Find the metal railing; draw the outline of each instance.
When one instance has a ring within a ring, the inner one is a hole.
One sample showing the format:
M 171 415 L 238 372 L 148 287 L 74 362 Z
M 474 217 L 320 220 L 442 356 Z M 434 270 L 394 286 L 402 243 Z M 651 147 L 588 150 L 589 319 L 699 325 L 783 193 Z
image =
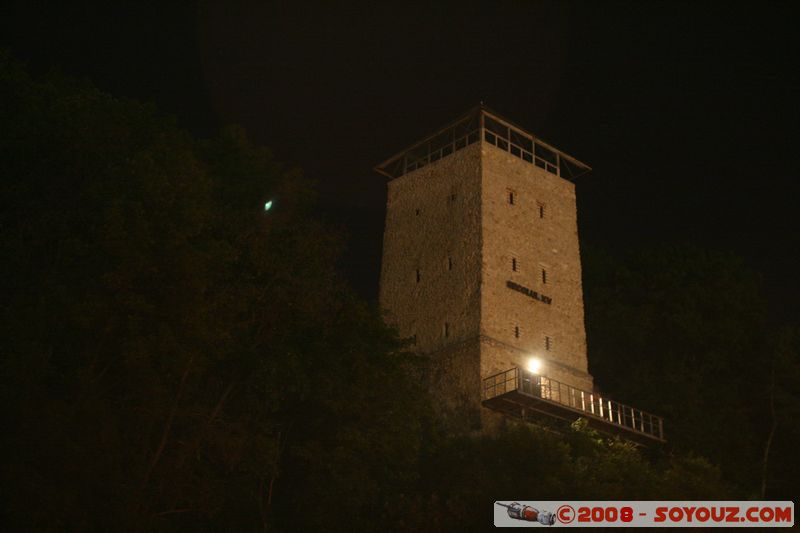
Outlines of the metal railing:
M 472 110 L 458 120 L 387 160 L 376 167 L 377 171 L 391 178 L 396 178 L 453 154 L 469 145 L 480 141 L 490 144 L 550 173 L 570 180 L 591 169 L 587 166 L 562 152 L 483 107 L 479 107 Z
M 481 114 L 479 110 L 473 110 L 465 116 L 431 136 L 407 149 L 402 153 L 379 165 L 376 169 L 388 176 L 395 178 L 444 158 L 480 140 L 481 123 L 480 118 Z
M 559 168 L 559 155 L 544 146 L 532 136 L 516 129 L 495 118 L 484 113 L 483 120 L 483 140 L 525 161 L 556 175 L 560 175 Z
M 663 418 L 587 391 L 581 390 L 548 377 L 534 374 L 516 367 L 483 379 L 483 400 L 488 400 L 515 391 L 576 410 L 614 425 L 648 435 L 663 441 Z

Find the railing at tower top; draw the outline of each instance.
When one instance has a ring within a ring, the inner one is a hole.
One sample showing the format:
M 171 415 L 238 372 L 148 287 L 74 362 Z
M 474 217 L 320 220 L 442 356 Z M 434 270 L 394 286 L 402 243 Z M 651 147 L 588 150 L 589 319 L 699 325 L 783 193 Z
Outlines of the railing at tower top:
M 629 436 L 639 436 L 658 441 L 664 442 L 663 418 L 587 391 L 581 390 L 548 377 L 534 374 L 515 367 L 483 379 L 482 401 L 488 407 L 503 406 L 501 402 L 526 407 L 561 418 L 584 416 L 596 428 L 602 430 L 623 430 L 614 432 Z
M 391 178 L 396 178 L 451 155 L 471 144 L 481 140 L 513 155 L 552 174 L 571 180 L 590 170 L 587 165 L 564 153 L 486 108 L 479 106 L 446 127 L 399 153 L 375 167 L 377 171 Z

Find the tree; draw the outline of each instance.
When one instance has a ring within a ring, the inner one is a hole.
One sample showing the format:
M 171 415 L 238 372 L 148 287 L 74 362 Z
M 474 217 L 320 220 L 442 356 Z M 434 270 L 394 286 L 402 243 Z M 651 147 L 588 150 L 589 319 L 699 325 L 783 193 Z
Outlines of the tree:
M 148 106 L 115 99 L 87 85 L 56 78 L 35 82 L 5 55 L 0 63 L 0 88 L 3 94 L 1 164 L 5 205 L 0 232 L 7 273 L 2 281 L 3 325 L 2 401 L 13 431 L 4 433 L 6 504 L 11 523 L 42 528 L 273 528 L 307 515 L 310 526 L 338 512 L 356 516 L 382 502 L 384 494 L 414 481 L 414 462 L 426 411 L 424 396 L 400 369 L 409 362 L 395 336 L 381 322 L 376 311 L 357 301 L 336 275 L 335 262 L 340 249 L 338 238 L 311 216 L 314 186 L 297 171 L 278 165 L 268 151 L 251 145 L 242 131 L 231 127 L 214 140 L 196 141 Z M 320 501 L 321 516 L 302 512 L 309 492 Z M 273 210 L 262 208 L 271 198 Z
M 673 246 L 636 252 L 621 260 L 590 250 L 584 254 L 587 315 L 587 334 L 592 372 L 600 386 L 614 396 L 665 417 L 665 430 L 671 446 L 684 452 L 695 451 L 720 465 L 727 479 L 735 483 L 744 497 L 760 493 L 764 442 L 769 432 L 770 376 L 774 350 L 770 341 L 774 334 L 767 320 L 758 277 L 732 254 Z
M 605 438 L 587 427 L 586 420 L 579 420 L 563 433 L 554 433 L 527 423 L 511 423 L 498 434 L 448 439 L 425 455 L 421 490 L 416 499 L 408 502 L 400 529 L 419 531 L 481 531 L 492 525 L 492 505 L 495 500 L 506 498 L 540 501 L 557 500 L 621 500 L 727 498 L 732 492 L 721 478 L 719 471 L 705 460 L 694 456 L 670 455 L 656 451 L 644 451 L 623 440 Z
M 797 336 L 790 336 L 762 356 L 777 366 L 771 395 L 731 398 L 731 387 L 744 387 L 762 333 L 754 284 L 735 263 L 710 255 L 657 254 L 625 268 L 612 263 L 587 268 L 589 342 L 597 381 L 625 400 L 668 416 L 672 454 L 645 453 L 622 441 L 605 439 L 578 423 L 566 436 L 515 423 L 496 436 L 452 437 L 435 432 L 426 385 L 417 379 L 425 360 L 410 353 L 373 307 L 357 299 L 336 272 L 342 239 L 314 214 L 314 184 L 249 141 L 241 128 L 226 128 L 214 139 L 196 140 L 147 105 L 112 98 L 87 84 L 56 77 L 37 82 L 4 54 L 0 58 L 0 185 L 5 203 L 0 219 L 5 275 L 0 278 L 2 357 L 0 361 L 0 399 L 9 431 L 2 433 L 4 518 L 15 529 L 396 530 L 484 529 L 491 521 L 488 503 L 503 495 L 552 499 L 721 497 L 731 493 L 714 465 L 687 450 L 698 450 L 728 468 L 741 458 L 764 458 L 740 478 L 752 483 L 785 467 L 794 407 Z M 750 424 L 744 434 L 757 436 L 721 452 L 720 444 L 736 433 L 699 430 L 708 411 L 725 421 Z M 776 429 L 767 441 L 753 429 L 771 404 Z
M 800 329 L 791 327 L 783 327 L 776 334 L 772 350 L 767 387 L 768 412 L 764 418 L 766 428 L 761 461 L 761 477 L 760 498 L 791 499 L 798 491 L 797 481 L 800 477 L 795 456 L 800 437 L 797 421 L 800 420 Z

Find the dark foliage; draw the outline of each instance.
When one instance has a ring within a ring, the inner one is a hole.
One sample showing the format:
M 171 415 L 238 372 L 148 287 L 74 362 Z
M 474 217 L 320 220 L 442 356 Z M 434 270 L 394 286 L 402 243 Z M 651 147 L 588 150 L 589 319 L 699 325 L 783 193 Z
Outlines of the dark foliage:
M 677 246 L 641 251 L 619 260 L 595 251 L 584 254 L 586 278 L 587 333 L 591 368 L 597 382 L 617 396 L 667 418 L 669 443 L 677 450 L 698 452 L 720 465 L 728 480 L 736 486 L 741 497 L 762 496 L 762 492 L 774 499 L 788 499 L 797 494 L 797 482 L 785 475 L 786 469 L 796 472 L 795 460 L 786 443 L 800 442 L 796 428 L 800 404 L 797 387 L 800 356 L 796 329 L 771 327 L 768 323 L 758 275 L 748 269 L 740 259 L 727 253 Z M 776 450 L 774 439 L 782 443 Z
M 268 151 L 251 145 L 242 131 L 231 127 L 212 140 L 196 141 L 146 105 L 114 99 L 88 85 L 62 79 L 33 80 L 5 55 L 0 58 L 0 172 L 4 208 L 0 217 L 0 245 L 3 251 L 0 393 L 6 430 L 2 434 L 3 518 L 10 528 L 25 530 L 476 530 L 489 524 L 491 503 L 500 496 L 542 498 L 717 498 L 732 494 L 715 466 L 688 451 L 695 450 L 723 466 L 727 479 L 755 491 L 765 442 L 757 423 L 768 413 L 779 423 L 768 471 L 775 475 L 793 441 L 787 421 L 796 414 L 798 335 L 786 333 L 773 349 L 756 352 L 766 336 L 758 314 L 757 290 L 729 261 L 706 257 L 645 263 L 641 271 L 590 265 L 590 338 L 598 380 L 620 397 L 668 416 L 676 453 L 645 454 L 622 442 L 603 440 L 580 424 L 564 437 L 529 427 L 513 427 L 498 436 L 454 439 L 436 432 L 427 393 L 414 378 L 418 362 L 383 324 L 378 312 L 356 298 L 335 272 L 342 241 L 314 217 L 314 187 L 298 171 L 280 166 Z M 722 430 L 708 432 L 710 411 Z
M 101 527 L 142 529 L 216 525 L 239 529 L 294 524 L 298 515 L 310 526 L 360 516 L 385 498 L 385 492 L 413 482 L 426 406 L 401 368 L 406 364 L 398 343 L 374 311 L 355 299 L 334 273 L 340 241 L 310 216 L 314 189 L 298 172 L 278 166 L 267 151 L 251 146 L 242 132 L 231 128 L 214 141 L 196 142 L 146 106 L 116 100 L 89 87 L 63 80 L 33 81 L 4 57 L 2 68 L 2 167 L 4 207 L 1 240 L 4 252 L 2 398 L 10 431 L 3 432 L 5 504 L 11 524 L 24 528 Z M 325 514 L 304 513 L 309 499 L 318 502 Z M 266 199 L 273 199 L 273 210 L 263 211 Z

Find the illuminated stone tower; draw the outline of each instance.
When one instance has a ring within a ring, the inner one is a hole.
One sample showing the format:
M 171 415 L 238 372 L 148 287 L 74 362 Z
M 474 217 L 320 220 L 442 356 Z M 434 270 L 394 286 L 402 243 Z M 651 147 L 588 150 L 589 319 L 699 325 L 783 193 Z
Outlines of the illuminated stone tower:
M 541 364 L 541 374 L 576 389 L 592 391 L 592 376 L 588 374 L 574 178 L 591 168 L 482 106 L 376 167 L 389 180 L 380 293 L 380 302 L 389 323 L 397 327 L 401 336 L 413 339 L 417 351 L 431 357 L 431 382 L 444 418 L 473 430 L 492 423 L 496 416 L 481 406 L 483 379 L 513 367 L 524 368 L 534 356 Z

